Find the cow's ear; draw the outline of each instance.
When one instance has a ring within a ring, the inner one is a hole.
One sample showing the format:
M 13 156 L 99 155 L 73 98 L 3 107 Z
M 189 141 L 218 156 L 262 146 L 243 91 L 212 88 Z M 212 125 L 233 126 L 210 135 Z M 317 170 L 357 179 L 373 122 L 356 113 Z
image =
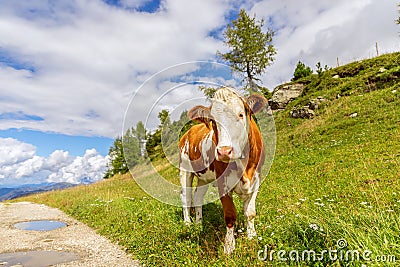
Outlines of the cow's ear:
M 208 124 L 212 118 L 211 114 L 210 113 L 210 108 L 208 107 L 200 106 L 196 106 L 194 107 L 188 111 L 188 117 L 192 120 L 199 122 Z
M 261 95 L 257 94 L 252 94 L 254 95 L 250 95 L 246 100 L 247 105 L 248 105 L 253 113 L 257 113 L 261 111 L 264 107 L 265 108 L 267 102 L 266 98 Z

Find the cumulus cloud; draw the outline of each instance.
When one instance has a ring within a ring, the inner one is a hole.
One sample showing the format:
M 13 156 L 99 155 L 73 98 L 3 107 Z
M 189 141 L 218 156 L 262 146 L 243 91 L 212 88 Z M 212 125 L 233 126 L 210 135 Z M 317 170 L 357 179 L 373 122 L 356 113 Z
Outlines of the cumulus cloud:
M 46 158 L 41 156 L 36 156 L 36 148 L 32 145 L 10 138 L 0 138 L 0 146 L 6 148 L 5 150 L 2 149 L 0 155 L 0 185 L 4 186 L 9 185 L 34 184 L 53 182 L 65 182 L 77 184 L 82 183 L 89 183 L 102 179 L 108 162 L 108 156 L 104 157 L 98 153 L 95 149 L 88 149 L 84 156 L 71 157 L 67 151 L 56 150 Z M 12 151 L 12 153 L 6 153 Z
M 359 0 L 350 1 L 340 0 L 334 2 L 327 0 L 316 1 L 307 0 L 299 2 L 294 0 L 281 1 L 277 0 L 265 0 L 256 3 L 251 9 L 250 13 L 256 13 L 258 18 L 264 18 L 267 26 L 275 30 L 274 44 L 278 51 L 275 62 L 268 70 L 267 74 L 263 78 L 264 83 L 271 89 L 278 84 L 290 80 L 293 76 L 294 68 L 299 60 L 315 69 L 316 62 L 321 62 L 322 66 L 327 65 L 331 67 L 337 66 L 337 60 L 342 65 L 353 61 L 372 57 L 376 55 L 375 44 L 378 43 L 380 54 L 385 53 L 399 51 L 400 47 L 398 32 L 398 28 L 394 21 L 397 15 L 396 0 L 387 1 Z
M 21 128 L 77 135 L 114 137 L 121 133 L 123 117 L 132 93 L 148 78 L 154 73 L 172 65 L 194 60 L 215 60 L 215 51 L 226 49 L 221 40 L 221 30 L 239 7 L 244 6 L 251 14 L 255 13 L 259 19 L 264 18 L 267 26 L 275 30 L 274 44 L 278 52 L 274 63 L 262 78 L 264 85 L 271 89 L 280 83 L 291 79 L 297 61 L 301 60 L 312 67 L 319 61 L 324 65 L 335 66 L 338 57 L 342 65 L 353 60 L 374 56 L 377 41 L 381 52 L 399 51 L 398 26 L 394 24 L 397 14 L 397 0 L 378 1 L 374 0 L 302 1 L 291 0 L 227 1 L 204 0 L 194 1 L 171 0 L 159 1 L 160 5 L 151 12 L 140 11 L 140 7 L 150 4 L 151 0 L 120 0 L 117 7 L 100 0 L 70 0 L 46 1 L 36 0 L 26 1 L 2 0 L 0 11 L 0 103 L 0 114 L 28 114 L 42 120 L 9 116 L 0 120 L 0 129 Z M 145 107 L 136 111 L 135 120 L 144 120 L 155 96 L 160 96 L 162 88 L 157 84 L 146 91 L 148 99 L 139 105 Z M 174 101 L 182 100 L 181 95 L 175 95 Z
M 7 55 L 12 64 L 0 64 L 0 114 L 21 111 L 41 117 L 44 121 L 22 120 L 3 120 L 0 129 L 17 128 L 26 128 L 77 135 L 99 135 L 113 137 L 120 133 L 123 115 L 132 92 L 140 86 L 141 77 L 150 75 L 166 67 L 183 62 L 200 59 L 207 59 L 213 56 L 221 43 L 208 35 L 211 31 L 225 22 L 224 15 L 229 5 L 223 1 L 163 1 L 158 12 L 152 13 L 137 12 L 108 5 L 102 1 L 86 0 L 73 1 L 67 0 L 54 1 L 51 5 L 40 1 L 2 1 L 2 8 L 0 12 L 0 52 Z M 122 1 L 127 5 L 143 4 L 145 1 Z M 150 95 L 158 92 L 154 91 L 146 92 Z

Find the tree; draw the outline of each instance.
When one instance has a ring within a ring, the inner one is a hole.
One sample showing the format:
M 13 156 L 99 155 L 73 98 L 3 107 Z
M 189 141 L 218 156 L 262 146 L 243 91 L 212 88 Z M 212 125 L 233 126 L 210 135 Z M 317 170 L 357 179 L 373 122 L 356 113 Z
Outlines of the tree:
M 209 87 L 201 85 L 197 87 L 201 91 L 202 91 L 206 98 L 208 100 L 212 99 L 214 95 L 217 90 L 217 89 L 213 87 Z
M 312 74 L 313 72 L 311 68 L 300 61 L 299 61 L 296 66 L 296 68 L 294 72 L 294 76 L 292 79 L 292 81 L 295 81 L 308 76 Z
M 140 138 L 139 140 L 136 134 L 136 132 L 137 132 L 135 128 L 132 128 L 127 130 L 127 131 L 123 137 L 122 142 L 123 140 L 123 151 L 126 163 L 128 168 L 131 168 L 138 164 L 139 161 L 141 156 L 140 143 Z
M 233 72 L 238 73 L 246 77 L 242 80 L 246 80 L 249 91 L 258 91 L 258 87 L 255 81 L 260 81 L 259 76 L 265 72 L 266 68 L 272 64 L 276 51 L 272 43 L 272 39 L 274 34 L 272 30 L 268 29 L 266 33 L 263 32 L 264 20 L 256 21 L 255 15 L 252 19 L 243 8 L 241 9 L 237 19 L 232 21 L 232 24 L 227 26 L 226 30 L 224 33 L 224 44 L 228 46 L 231 50 L 224 54 L 217 50 L 217 56 L 228 63 Z
M 147 133 L 143 124 L 140 120 L 135 127 L 129 128 L 126 132 L 122 137 L 117 137 L 114 141 L 113 146 L 109 150 L 110 162 L 106 172 L 103 178 L 109 178 L 117 174 L 123 174 L 128 172 L 130 168 L 131 168 L 138 164 L 140 160 L 140 158 L 144 156 L 141 150 L 141 143 L 146 137 Z
M 104 176 L 104 178 L 109 178 L 119 173 L 119 174 L 123 174 L 129 171 L 127 163 L 126 163 L 123 151 L 123 144 L 122 139 L 121 137 L 117 137 L 114 142 L 112 147 L 110 147 L 109 152 L 110 159 L 111 161 L 106 172 Z
M 163 127 L 169 125 L 171 123 L 170 118 L 170 116 L 168 110 L 165 110 L 165 109 L 160 112 L 159 111 L 158 117 L 160 120 L 160 124 L 161 122 L 160 126 Z

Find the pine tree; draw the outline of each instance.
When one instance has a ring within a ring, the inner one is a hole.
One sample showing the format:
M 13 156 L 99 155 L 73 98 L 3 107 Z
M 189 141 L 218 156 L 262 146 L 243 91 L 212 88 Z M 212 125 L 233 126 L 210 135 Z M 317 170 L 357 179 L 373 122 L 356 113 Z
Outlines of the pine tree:
M 227 28 L 224 34 L 225 41 L 224 42 L 230 49 L 230 51 L 226 53 L 217 52 L 217 56 L 226 61 L 233 71 L 245 77 L 243 80 L 247 80 L 247 89 L 250 91 L 258 91 L 258 86 L 254 81 L 260 81 L 259 76 L 265 72 L 266 68 L 272 64 L 276 51 L 273 45 L 272 46 L 273 31 L 269 28 L 265 34 L 262 29 L 264 25 L 264 20 L 256 21 L 255 15 L 252 19 L 243 8 L 241 9 L 237 19 L 232 21 L 232 24 L 227 26 Z
M 296 66 L 296 68 L 294 72 L 294 76 L 292 79 L 292 81 L 295 81 L 301 78 L 303 78 L 308 76 L 312 74 L 313 72 L 311 68 L 300 61 L 299 61 Z

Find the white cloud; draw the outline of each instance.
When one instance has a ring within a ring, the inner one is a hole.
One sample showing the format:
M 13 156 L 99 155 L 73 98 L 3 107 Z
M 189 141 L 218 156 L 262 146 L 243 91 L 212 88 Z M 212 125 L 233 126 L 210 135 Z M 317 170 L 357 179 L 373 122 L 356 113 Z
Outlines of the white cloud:
M 211 37 L 211 32 L 226 25 L 226 16 L 233 7 L 245 6 L 251 14 L 255 13 L 276 31 L 274 42 L 278 52 L 274 63 L 262 78 L 265 85 L 271 89 L 280 83 L 288 80 L 292 77 L 295 65 L 299 59 L 312 67 L 319 61 L 324 65 L 335 66 L 337 57 L 342 64 L 357 59 L 374 56 L 375 42 L 379 45 L 381 53 L 400 50 L 398 39 L 399 28 L 394 22 L 397 15 L 397 0 L 380 1 L 376 0 L 300 1 L 293 0 L 229 1 L 201 0 L 197 1 L 164 0 L 155 13 L 140 12 L 111 6 L 99 0 L 62 0 L 49 2 L 40 0 L 24 1 L 5 0 L 0 3 L 0 62 L 0 87 L 0 114 L 21 112 L 40 117 L 44 120 L 18 120 L 9 118 L 0 120 L 0 129 L 21 128 L 78 135 L 114 137 L 121 132 L 123 116 L 131 95 L 145 79 L 164 68 L 187 61 L 204 60 L 215 60 L 215 51 L 226 49 L 221 40 Z M 145 92 L 148 96 L 140 105 L 135 115 L 135 120 L 145 120 L 147 109 L 160 94 L 159 84 Z M 135 8 L 145 5 L 148 0 L 121 0 L 121 6 Z M 181 101 L 185 95 L 173 95 L 174 103 Z
M 263 18 L 276 32 L 274 39 L 274 44 L 277 49 L 276 61 L 269 69 L 263 80 L 266 85 L 271 89 L 278 84 L 290 80 L 293 76 L 294 68 L 299 59 L 314 69 L 317 62 L 327 66 L 336 67 L 338 58 L 341 65 L 356 60 L 375 57 L 375 43 L 378 42 L 381 54 L 400 50 L 399 35 L 399 28 L 394 22 L 397 15 L 397 1 L 357 0 L 352 1 L 340 0 L 333 2 L 328 0 L 316 1 L 308 0 L 300 2 L 293 0 L 282 1 L 274 0 L 265 0 L 254 5 L 250 12 L 256 13 L 258 18 Z
M 95 149 L 88 149 L 84 156 L 71 157 L 67 151 L 56 150 L 46 158 L 41 156 L 36 156 L 36 148 L 32 145 L 10 138 L 0 138 L 0 146 L 6 148 L 1 150 L 9 153 L 0 153 L 0 185 L 38 184 L 48 182 L 67 182 L 77 184 L 97 181 L 103 178 L 109 158 L 99 155 Z M 10 157 L 10 151 L 12 151 L 12 156 Z
M 108 157 L 104 157 L 98 154 L 95 149 L 90 149 L 86 151 L 85 155 L 81 157 L 79 156 L 74 159 L 71 164 L 68 165 L 49 175 L 47 179 L 48 182 L 61 182 L 78 183 L 90 181 L 91 182 L 97 181 L 102 179 L 104 175 L 105 169 L 108 161 Z
M 0 113 L 24 111 L 24 113 L 40 116 L 45 121 L 2 121 L 0 129 L 15 128 L 27 128 L 71 134 L 114 136 L 120 133 L 124 111 L 129 101 L 129 96 L 140 84 L 136 77 L 144 73 L 151 74 L 171 65 L 192 60 L 207 59 L 213 56 L 220 42 L 208 36 L 210 31 L 224 23 L 224 15 L 228 6 L 225 2 L 205 1 L 192 2 L 182 1 L 166 1 L 159 12 L 153 14 L 128 11 L 109 6 L 100 1 L 84 0 L 80 1 L 55 1 L 52 7 L 44 6 L 41 1 L 24 4 L 6 1 L 5 8 L 0 14 L 0 47 L 10 54 L 13 60 L 33 67 L 36 71 L 18 70 L 0 64 L 0 78 L 2 82 L 0 86 Z M 35 15 L 30 9 L 39 10 L 43 16 Z M 94 112 L 96 116 L 88 116 Z M 7 95 L 7 100 L 2 100 Z
M 1 146 L 0 155 L 0 166 L 15 164 L 29 159 L 33 157 L 36 153 L 36 149 L 33 145 L 25 143 L 20 142 L 17 140 L 10 138 L 0 138 L 0 148 Z

